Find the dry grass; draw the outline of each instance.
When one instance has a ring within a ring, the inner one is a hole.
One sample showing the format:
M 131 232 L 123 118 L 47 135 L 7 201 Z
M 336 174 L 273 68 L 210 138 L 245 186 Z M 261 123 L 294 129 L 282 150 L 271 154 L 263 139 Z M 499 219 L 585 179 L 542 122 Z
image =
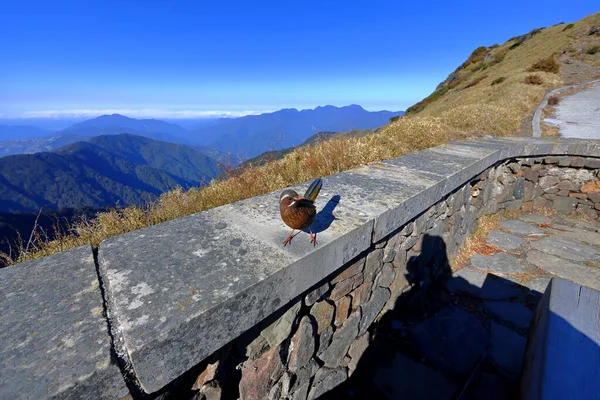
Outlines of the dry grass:
M 493 215 L 485 215 L 479 218 L 477 222 L 477 225 L 472 235 L 466 238 L 465 242 L 459 251 L 457 255 L 450 260 L 451 268 L 453 272 L 460 270 L 468 264 L 473 254 L 477 253 L 485 255 L 492 255 L 503 250 L 488 244 L 486 241 L 487 236 L 490 231 L 500 229 L 499 222 L 504 218 L 499 214 L 495 214 Z
M 548 98 L 548 105 L 553 106 L 558 105 L 560 101 L 560 97 L 556 95 L 554 95 Z
M 540 124 L 541 131 L 541 135 L 544 137 L 556 137 L 560 136 L 560 130 L 559 128 L 555 126 L 551 126 L 544 124 Z
M 535 62 L 531 67 L 527 69 L 527 72 L 535 72 L 537 71 L 555 73 L 559 73 L 560 67 L 556 60 L 554 55 L 551 55 L 545 58 L 542 58 Z
M 540 76 L 536 74 L 532 75 L 525 76 L 524 83 L 534 85 L 542 85 L 544 82 L 543 78 Z
M 336 138 L 293 151 L 282 159 L 260 166 L 251 166 L 240 172 L 232 173 L 225 179 L 215 180 L 205 187 L 184 191 L 179 189 L 163 194 L 158 200 L 143 207 L 129 207 L 99 214 L 96 219 L 79 221 L 64 232 L 60 232 L 57 240 L 49 240 L 41 233 L 33 240 L 34 245 L 19 255 L 5 255 L 5 262 L 9 264 L 43 256 L 84 244 L 96 245 L 106 238 L 293 185 L 318 177 L 332 174 L 359 166 L 435 146 L 453 140 L 473 138 L 486 134 L 508 136 L 519 134 L 522 125 L 542 99 L 546 90 L 560 86 L 563 82 L 559 74 L 541 71 L 536 73 L 542 80 L 541 84 L 533 85 L 524 83 L 528 68 L 541 59 L 551 57 L 586 36 L 591 26 L 600 23 L 600 12 L 577 22 L 572 29 L 565 31 L 562 25 L 533 31 L 519 39 L 513 39 L 500 46 L 478 48 L 439 90 L 413 107 L 411 112 L 391 122 L 377 133 L 362 137 Z M 495 85 L 470 85 L 468 90 L 459 90 L 468 82 L 480 82 L 487 79 Z

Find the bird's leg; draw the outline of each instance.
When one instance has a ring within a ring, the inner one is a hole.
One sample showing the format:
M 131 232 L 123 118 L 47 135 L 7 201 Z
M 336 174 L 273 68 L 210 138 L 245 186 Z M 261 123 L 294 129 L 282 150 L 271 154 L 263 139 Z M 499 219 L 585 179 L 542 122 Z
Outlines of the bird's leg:
M 295 232 L 295 228 L 286 239 L 285 239 L 283 243 L 284 244 L 284 248 L 288 243 L 290 243 L 293 237 L 293 233 Z
M 316 234 L 313 234 L 311 230 L 309 230 L 309 231 L 311 238 L 311 244 L 312 242 L 313 246 L 316 246 L 317 243 L 316 238 Z

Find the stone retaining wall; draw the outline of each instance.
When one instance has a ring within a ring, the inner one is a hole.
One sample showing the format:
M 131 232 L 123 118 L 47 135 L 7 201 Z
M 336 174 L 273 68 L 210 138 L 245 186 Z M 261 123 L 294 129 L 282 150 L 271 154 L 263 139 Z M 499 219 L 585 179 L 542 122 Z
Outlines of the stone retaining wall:
M 217 374 L 201 374 L 193 387 L 210 399 L 220 399 L 220 386 L 238 386 L 240 399 L 317 399 L 350 377 L 371 340 L 377 323 L 389 310 L 396 308 L 408 310 L 446 277 L 450 272 L 447 260 L 455 255 L 474 228 L 478 217 L 507 210 L 531 211 L 536 209 L 553 208 L 560 212 L 578 212 L 597 220 L 600 207 L 600 158 L 551 156 L 506 160 L 482 173 L 389 236 L 373 244 L 369 249 L 297 300 L 280 318 L 260 326 L 250 344 L 234 344 L 235 350 L 222 358 L 217 357 L 208 369 L 212 371 L 224 365 L 235 366 L 241 373 L 241 380 L 219 380 Z
M 278 191 L 103 241 L 97 251 L 85 246 L 42 259 L 0 270 L 0 398 L 81 398 L 83 392 L 91 398 L 267 398 L 314 399 L 347 379 L 353 372 L 379 321 L 390 309 L 416 310 L 450 271 L 447 258 L 455 254 L 473 229 L 479 216 L 505 209 L 532 209 L 549 206 L 598 218 L 599 194 L 600 143 L 582 140 L 488 139 L 446 145 L 323 178 L 324 186 L 317 202 L 320 212 L 314 227 L 320 244 L 312 248 L 307 237 L 299 234 L 286 249 L 280 245 L 289 232 L 278 217 Z

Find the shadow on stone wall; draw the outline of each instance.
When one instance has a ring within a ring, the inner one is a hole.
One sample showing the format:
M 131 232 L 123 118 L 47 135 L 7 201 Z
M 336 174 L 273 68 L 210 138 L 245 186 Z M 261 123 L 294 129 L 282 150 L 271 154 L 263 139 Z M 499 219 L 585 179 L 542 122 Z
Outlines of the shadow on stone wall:
M 316 234 L 324 231 L 328 229 L 336 218 L 333 213 L 334 209 L 336 208 L 342 196 L 338 195 L 334 195 L 327 203 L 317 214 L 314 222 L 311 228 L 312 232 Z
M 506 321 L 519 318 L 521 307 L 527 307 L 532 313 L 542 294 L 502 278 L 488 274 L 479 286 L 459 277 L 452 278 L 445 242 L 440 236 L 424 235 L 420 254 L 410 256 L 406 268 L 406 276 L 412 288 L 398 297 L 393 308 L 367 330 L 371 340 L 348 380 L 323 395 L 318 399 L 445 399 L 449 400 L 500 399 L 518 398 L 518 389 L 528 329 Z M 498 315 L 489 312 L 485 305 L 492 302 L 499 305 Z M 511 304 L 518 304 L 518 308 L 511 309 Z

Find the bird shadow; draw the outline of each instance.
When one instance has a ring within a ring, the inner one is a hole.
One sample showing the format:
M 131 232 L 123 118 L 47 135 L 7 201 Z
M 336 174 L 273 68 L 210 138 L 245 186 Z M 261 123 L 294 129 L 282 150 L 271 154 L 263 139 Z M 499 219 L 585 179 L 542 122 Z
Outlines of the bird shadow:
M 326 230 L 330 227 L 334 220 L 339 219 L 334 216 L 333 212 L 339 203 L 341 196 L 339 195 L 334 195 L 327 203 L 317 214 L 315 220 L 310 228 L 311 231 L 315 234 L 322 232 Z M 306 231 L 308 232 L 308 228 Z

